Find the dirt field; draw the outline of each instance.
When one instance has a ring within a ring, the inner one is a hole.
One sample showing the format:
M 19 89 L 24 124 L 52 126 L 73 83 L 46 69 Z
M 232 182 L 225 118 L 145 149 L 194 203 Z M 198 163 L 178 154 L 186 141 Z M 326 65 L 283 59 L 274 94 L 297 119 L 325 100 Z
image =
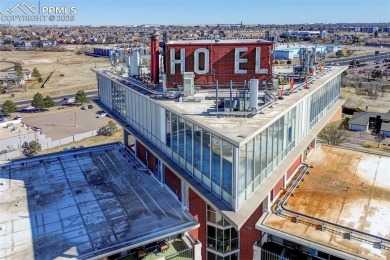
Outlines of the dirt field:
M 77 55 L 74 51 L 58 52 L 17 51 L 0 51 L 1 58 L 0 61 L 0 70 L 14 65 L 11 63 L 6 62 L 9 61 L 21 63 L 22 67 L 32 70 L 36 67 L 40 72 L 44 81 L 48 77 L 50 73 L 54 71 L 50 79 L 44 88 L 40 88 L 41 84 L 34 84 L 29 86 L 27 92 L 22 91 L 20 92 L 14 92 L 15 96 L 12 100 L 17 100 L 30 99 L 38 91 L 45 94 L 53 95 L 57 95 L 69 93 L 74 93 L 83 88 L 83 90 L 96 88 L 97 84 L 95 74 L 89 69 L 95 67 L 109 67 L 109 60 L 106 58 L 96 58 L 83 55 Z M 10 98 L 9 94 L 0 95 L 0 103 Z
M 386 113 L 384 112 L 389 112 L 390 108 L 390 95 L 389 91 L 382 94 L 380 91 L 376 100 L 372 97 L 364 95 L 357 95 L 355 89 L 350 87 L 346 87 L 341 89 L 341 97 L 347 100 L 344 106 L 351 108 L 359 108 L 363 110 L 368 106 L 369 111 L 381 112 Z

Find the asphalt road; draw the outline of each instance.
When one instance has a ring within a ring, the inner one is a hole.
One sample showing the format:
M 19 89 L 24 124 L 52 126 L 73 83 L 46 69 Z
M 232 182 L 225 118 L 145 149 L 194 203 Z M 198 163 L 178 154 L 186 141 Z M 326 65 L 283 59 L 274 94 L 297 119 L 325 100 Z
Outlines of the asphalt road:
M 385 59 L 389 59 L 390 57 L 390 52 L 385 52 L 387 53 L 381 53 L 377 55 L 374 54 L 370 55 L 354 57 L 352 57 L 340 59 L 330 61 L 326 61 L 325 64 L 329 66 L 331 62 L 334 66 L 334 63 L 338 63 L 340 66 L 343 65 L 349 65 L 351 61 L 356 60 L 358 60 L 360 63 L 365 62 L 375 61 Z
M 67 95 L 62 95 L 54 96 L 52 97 L 55 102 L 55 106 L 60 106 L 64 104 L 64 98 L 74 98 L 75 96 L 75 94 L 65 94 Z M 30 99 L 31 100 L 14 101 L 14 102 L 18 107 L 18 108 L 26 106 L 31 104 L 32 100 Z M 98 96 L 98 90 L 87 90 L 86 93 L 89 98 Z M 0 108 L 2 105 L 2 103 L 0 103 Z

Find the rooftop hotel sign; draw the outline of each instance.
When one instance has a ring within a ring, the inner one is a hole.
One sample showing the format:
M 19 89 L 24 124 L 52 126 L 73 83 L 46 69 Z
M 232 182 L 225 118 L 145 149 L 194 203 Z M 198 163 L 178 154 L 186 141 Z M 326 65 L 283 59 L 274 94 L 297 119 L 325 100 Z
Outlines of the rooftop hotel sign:
M 31 3 L 23 2 L 7 7 L 3 10 L 1 10 L 0 17 L 1 22 L 17 23 L 24 22 L 71 22 L 75 21 L 75 16 L 77 13 L 77 8 L 74 6 L 55 6 L 51 5 L 41 4 L 41 1 Z
M 266 80 L 270 78 L 272 74 L 272 67 L 273 57 L 272 52 L 274 43 L 265 41 L 238 41 L 213 42 L 199 41 L 190 42 L 182 41 L 168 42 L 166 46 L 166 64 L 167 86 L 174 86 L 181 85 L 183 80 L 182 76 L 184 72 L 194 72 L 195 78 L 195 83 L 201 86 L 202 84 L 210 86 L 217 80 L 221 83 L 230 81 L 237 82 L 242 82 L 252 79 Z

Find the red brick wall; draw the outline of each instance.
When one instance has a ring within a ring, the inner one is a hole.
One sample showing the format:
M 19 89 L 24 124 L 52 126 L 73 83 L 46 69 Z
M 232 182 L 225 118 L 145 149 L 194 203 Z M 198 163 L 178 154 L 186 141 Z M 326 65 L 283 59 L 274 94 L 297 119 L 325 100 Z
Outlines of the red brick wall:
M 165 179 L 164 181 L 167 186 L 177 195 L 179 200 L 181 201 L 181 179 L 172 172 L 169 168 L 165 166 Z
M 138 158 L 146 165 L 147 163 L 146 156 L 147 150 L 141 143 L 137 141 L 136 144 L 136 153 Z
M 213 44 L 209 43 L 195 44 L 167 44 L 166 60 L 167 64 L 167 82 L 168 86 L 175 86 L 183 82 L 182 76 L 180 73 L 180 65 L 176 64 L 175 74 L 171 74 L 170 63 L 170 49 L 175 49 L 176 57 L 175 59 L 178 60 L 180 56 L 180 49 L 185 48 L 185 72 L 194 72 L 194 51 L 199 48 L 205 48 L 209 50 L 209 58 L 210 62 L 209 67 L 209 74 L 195 74 L 195 83 L 215 82 L 216 79 L 221 83 L 228 82 L 231 80 L 234 82 L 244 82 L 244 80 L 255 79 L 265 80 L 271 78 L 273 60 L 273 56 L 270 52 L 270 48 L 272 50 L 273 43 L 265 42 L 263 43 L 223 43 Z M 241 54 L 241 58 L 247 58 L 247 63 L 240 63 L 240 69 L 246 69 L 248 74 L 234 74 L 235 47 L 247 47 L 248 51 Z M 269 74 L 255 74 L 255 65 L 256 47 L 261 47 L 261 53 L 260 64 L 261 69 L 268 69 Z M 200 69 L 203 69 L 204 61 L 203 55 L 200 55 Z M 214 70 L 215 74 L 211 71 Z
M 147 165 L 150 171 L 154 173 L 155 171 L 155 158 L 153 154 L 151 153 L 149 153 L 148 156 L 148 163 Z
M 279 181 L 275 186 L 271 192 L 272 192 L 271 198 L 271 202 L 274 201 L 278 194 L 284 186 L 284 176 L 282 176 L 282 177 Z
M 207 246 L 206 239 L 206 206 L 206 202 L 200 197 L 190 188 L 189 189 L 189 211 L 199 223 L 200 225 L 201 226 L 196 229 L 194 229 L 189 232 L 192 238 L 197 239 L 202 243 L 202 259 L 206 259 L 206 244 Z
M 253 246 L 255 242 L 261 238 L 262 233 L 258 230 L 255 227 L 255 225 L 260 218 L 262 214 L 262 207 L 263 205 L 261 204 L 241 228 L 240 231 L 240 259 L 253 259 Z
M 286 179 L 289 180 L 292 175 L 299 166 L 301 162 L 301 154 L 290 167 L 287 172 Z

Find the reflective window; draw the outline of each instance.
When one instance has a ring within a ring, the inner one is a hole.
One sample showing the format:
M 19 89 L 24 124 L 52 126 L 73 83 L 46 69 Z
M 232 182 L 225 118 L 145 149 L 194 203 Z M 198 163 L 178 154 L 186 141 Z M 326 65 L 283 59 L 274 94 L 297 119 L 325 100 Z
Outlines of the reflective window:
M 284 117 L 283 117 L 279 119 L 279 126 L 277 138 L 278 138 L 278 163 L 280 162 L 283 155 L 283 150 L 285 146 L 284 145 L 284 128 L 285 130 L 284 121 Z
M 273 162 L 275 162 L 277 161 L 278 149 L 278 141 L 279 141 L 278 137 L 278 133 L 280 129 L 279 126 L 279 120 L 277 120 L 273 125 L 273 129 L 272 133 L 273 139 L 273 153 L 272 158 Z
M 229 222 L 225 220 L 224 220 L 223 216 L 214 210 L 211 206 L 207 205 L 207 221 L 208 221 L 223 227 L 224 226 L 231 226 Z
M 212 136 L 212 172 L 211 170 L 212 181 L 219 186 L 220 186 L 221 168 L 221 148 L 222 142 L 220 138 L 215 136 Z
M 207 205 L 207 221 L 215 224 L 216 225 L 207 224 L 207 247 L 220 252 L 224 254 L 228 254 L 230 252 L 239 248 L 239 234 L 237 230 L 231 226 L 229 222 L 225 220 L 222 216 L 214 210 L 211 206 Z
M 179 145 L 179 156 L 183 158 L 184 158 L 185 144 L 185 122 L 183 118 L 179 117 L 179 119 L 178 123 L 179 123 L 178 127 Z
M 232 195 L 232 190 L 233 172 L 233 146 L 229 143 L 223 140 L 222 145 L 222 156 L 223 168 L 222 175 L 223 173 L 222 185 L 222 189 L 230 195 Z
M 211 144 L 211 137 L 210 133 L 206 132 L 203 132 L 203 140 L 202 144 L 203 150 L 202 166 L 203 174 L 210 178 L 210 154 L 211 148 L 210 150 Z
M 166 143 L 167 147 L 171 148 L 171 123 L 170 114 L 172 114 L 168 111 L 166 111 Z
M 207 247 L 216 251 L 218 251 L 225 254 L 230 252 L 239 248 L 239 240 L 238 233 L 234 228 L 230 228 L 222 229 L 209 225 L 207 225 Z
M 247 194 L 253 192 L 253 187 L 252 183 L 254 179 L 254 148 L 253 143 L 254 141 L 252 140 L 247 143 L 247 169 L 246 180 Z
M 192 132 L 193 124 L 189 122 L 186 122 L 186 131 L 185 129 L 186 135 L 186 158 L 185 158 L 188 163 L 191 164 L 192 164 L 192 153 L 193 153 L 192 149 L 192 145 L 193 137 Z
M 178 153 L 178 116 L 176 114 L 172 113 L 171 114 L 171 119 L 172 131 L 171 135 L 172 139 L 172 148 L 173 152 Z
M 256 186 L 257 186 L 259 181 L 258 178 L 261 172 L 261 135 L 257 135 L 254 140 L 254 179 L 256 180 L 255 185 Z
M 195 125 L 194 128 L 194 166 L 197 170 L 201 171 L 201 150 L 202 146 L 201 139 L 201 128 Z
M 265 131 L 260 135 L 261 137 L 261 172 L 262 172 L 266 169 L 267 165 L 267 132 Z
M 243 190 L 244 192 L 245 186 L 246 164 L 246 145 L 244 145 L 240 148 L 239 153 L 239 161 L 238 178 L 238 189 L 239 195 Z
M 268 130 L 267 133 L 267 165 L 271 164 L 273 159 L 272 145 L 273 143 L 273 125 L 272 125 L 266 130 Z

